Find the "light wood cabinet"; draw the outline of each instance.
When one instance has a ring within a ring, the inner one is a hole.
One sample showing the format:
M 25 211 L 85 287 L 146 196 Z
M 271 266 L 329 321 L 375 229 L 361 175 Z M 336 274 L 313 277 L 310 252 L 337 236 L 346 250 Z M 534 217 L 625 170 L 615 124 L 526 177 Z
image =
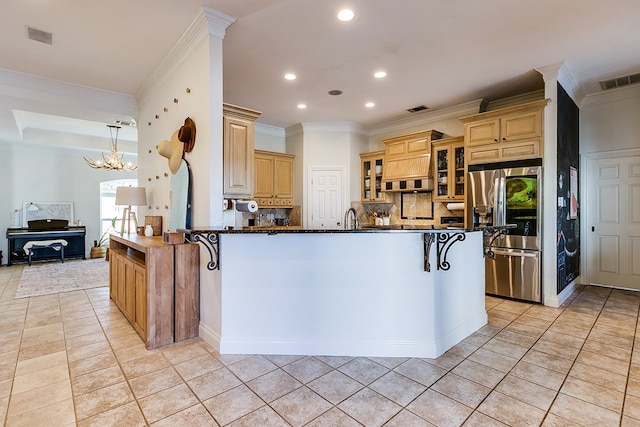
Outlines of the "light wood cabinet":
M 433 200 L 443 202 L 460 201 L 464 201 L 466 168 L 465 169 L 464 140 L 463 136 L 454 138 L 449 138 L 437 141 L 432 143 L 433 167 L 435 178 L 435 188 Z
M 429 165 L 432 140 L 436 140 L 442 138 L 442 133 L 434 130 L 425 131 L 409 134 L 383 140 L 385 147 L 385 164 L 383 170 L 383 182 L 416 179 L 423 178 L 424 172 L 429 170 Z
M 360 154 L 361 162 L 361 200 L 363 203 L 378 202 L 386 202 L 386 193 L 382 191 L 383 187 L 382 180 L 385 150 Z
M 459 119 L 464 123 L 465 131 L 464 139 L 465 143 L 466 164 L 474 164 L 534 158 L 541 157 L 543 150 L 543 127 L 544 108 L 548 101 L 547 99 L 469 116 Z
M 223 192 L 225 196 L 244 198 L 250 197 L 253 192 L 254 148 L 254 122 L 262 113 L 229 104 L 223 104 Z
M 199 288 L 199 250 L 197 244 L 191 243 L 172 245 L 164 243 L 161 236 L 153 237 L 134 235 L 121 236 L 113 233 L 110 237 L 109 259 L 110 267 L 110 294 L 111 298 L 145 342 L 148 350 L 184 339 L 197 336 L 199 305 L 197 298 Z
M 260 207 L 272 208 L 293 206 L 293 165 L 295 156 L 289 154 L 265 151 L 259 150 L 255 150 L 254 154 L 255 160 L 254 168 L 255 174 L 254 190 L 253 197 Z

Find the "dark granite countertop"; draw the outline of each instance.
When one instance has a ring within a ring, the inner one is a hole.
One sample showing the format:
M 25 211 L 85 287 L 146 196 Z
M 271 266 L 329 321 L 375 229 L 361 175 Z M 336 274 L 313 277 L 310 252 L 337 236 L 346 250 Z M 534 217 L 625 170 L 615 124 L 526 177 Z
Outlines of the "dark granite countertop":
M 230 229 L 225 229 L 209 227 L 196 227 L 191 230 L 179 230 L 188 233 L 195 233 L 199 234 L 208 233 L 239 234 L 254 234 L 305 233 L 353 233 L 408 232 L 467 232 L 480 231 L 475 229 L 468 229 L 457 227 L 414 225 L 392 225 L 388 226 L 368 226 L 355 229 L 314 229 L 304 228 L 297 226 L 249 227 Z

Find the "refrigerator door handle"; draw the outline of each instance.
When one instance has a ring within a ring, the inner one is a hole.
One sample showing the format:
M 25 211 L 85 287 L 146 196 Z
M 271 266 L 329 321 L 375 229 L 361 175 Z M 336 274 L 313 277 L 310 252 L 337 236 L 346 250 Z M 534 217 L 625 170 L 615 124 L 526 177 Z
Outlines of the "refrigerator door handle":
M 534 258 L 540 255 L 538 251 L 521 251 L 507 250 L 495 248 L 493 248 L 493 252 L 495 255 L 508 256 L 527 257 Z
M 505 184 L 505 174 L 503 170 L 499 170 L 498 185 L 497 195 L 498 199 L 496 203 L 497 208 L 497 212 L 496 225 L 505 225 Z
M 501 175 L 498 170 L 494 182 L 494 200 L 493 225 L 502 225 L 500 221 L 501 201 Z

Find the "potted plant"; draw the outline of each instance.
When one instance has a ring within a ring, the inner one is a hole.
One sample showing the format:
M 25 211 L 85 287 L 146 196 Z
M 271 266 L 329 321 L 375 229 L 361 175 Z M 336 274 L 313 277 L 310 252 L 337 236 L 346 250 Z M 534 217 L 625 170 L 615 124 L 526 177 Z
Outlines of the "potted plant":
M 101 236 L 98 240 L 94 240 L 90 252 L 90 258 L 103 258 L 106 254 L 108 249 L 106 245 L 109 240 L 109 233 L 115 229 L 115 223 L 118 217 L 114 217 L 111 221 L 111 225 Z

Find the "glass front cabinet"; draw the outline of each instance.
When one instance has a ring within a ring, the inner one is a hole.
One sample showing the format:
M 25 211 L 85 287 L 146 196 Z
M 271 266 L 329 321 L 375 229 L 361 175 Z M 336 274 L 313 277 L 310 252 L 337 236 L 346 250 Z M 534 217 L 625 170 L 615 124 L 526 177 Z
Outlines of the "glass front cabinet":
M 465 174 L 464 137 L 456 137 L 439 140 L 432 143 L 433 168 L 435 175 L 435 182 L 434 201 L 448 202 L 455 201 L 464 201 L 465 187 Z
M 384 153 L 384 150 L 373 152 L 360 154 L 361 160 L 361 202 L 365 203 L 376 202 L 386 202 L 386 193 L 382 191 L 382 180 Z

